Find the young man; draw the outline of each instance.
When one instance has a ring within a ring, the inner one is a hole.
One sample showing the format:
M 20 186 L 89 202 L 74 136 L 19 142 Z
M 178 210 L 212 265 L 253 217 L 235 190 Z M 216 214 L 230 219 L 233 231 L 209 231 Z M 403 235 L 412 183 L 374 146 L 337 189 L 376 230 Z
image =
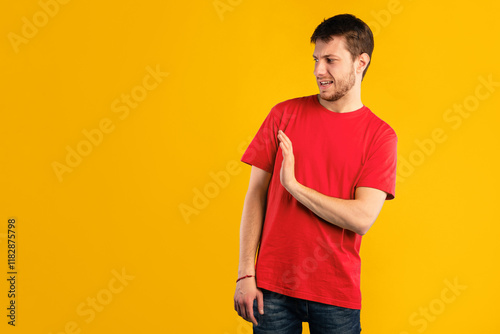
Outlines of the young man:
M 242 161 L 252 166 L 249 185 L 244 204 L 240 230 L 240 257 L 234 304 L 239 315 L 254 324 L 254 333 L 302 333 L 302 322 L 309 322 L 310 333 L 360 333 L 360 311 L 361 307 L 359 250 L 362 237 L 374 223 L 386 199 L 393 199 L 395 192 L 397 136 L 392 128 L 361 103 L 361 83 L 369 65 L 374 45 L 372 32 L 364 22 L 349 14 L 335 16 L 321 23 L 312 34 L 311 41 L 315 46 L 313 57 L 315 61 L 314 73 L 319 89 L 319 94 L 292 99 L 277 104 L 272 109 L 242 157 Z M 259 248 L 256 265 L 254 259 Z

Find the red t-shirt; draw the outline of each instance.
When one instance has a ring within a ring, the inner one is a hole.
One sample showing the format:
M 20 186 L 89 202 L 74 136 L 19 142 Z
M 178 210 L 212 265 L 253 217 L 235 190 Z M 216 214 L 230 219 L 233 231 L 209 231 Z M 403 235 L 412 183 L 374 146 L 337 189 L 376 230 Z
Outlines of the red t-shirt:
M 295 159 L 295 176 L 298 182 L 325 195 L 343 199 L 354 199 L 356 187 L 371 187 L 386 191 L 388 200 L 394 198 L 395 190 L 397 137 L 393 129 L 369 110 L 366 106 L 348 113 L 335 113 L 325 108 L 319 103 L 317 94 L 280 102 L 273 107 L 242 157 L 241 161 L 272 173 L 268 191 L 266 212 L 256 266 L 257 287 L 294 297 L 354 309 L 361 309 L 360 274 L 360 261 L 359 250 L 362 237 L 354 232 L 336 226 L 323 220 L 295 199 L 280 183 L 280 171 L 283 158 L 277 137 L 278 130 L 282 129 L 292 142 Z

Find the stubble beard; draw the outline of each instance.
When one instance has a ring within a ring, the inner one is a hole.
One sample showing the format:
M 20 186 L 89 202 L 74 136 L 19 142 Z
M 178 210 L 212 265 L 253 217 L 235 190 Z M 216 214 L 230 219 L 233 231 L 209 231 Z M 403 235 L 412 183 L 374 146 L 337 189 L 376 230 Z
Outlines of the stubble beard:
M 333 93 L 325 91 L 326 92 L 320 92 L 320 97 L 327 101 L 333 102 L 338 100 L 345 96 L 355 84 L 355 73 L 353 68 L 346 78 L 344 77 L 337 81 L 334 77 L 333 80 L 333 88 L 335 89 Z

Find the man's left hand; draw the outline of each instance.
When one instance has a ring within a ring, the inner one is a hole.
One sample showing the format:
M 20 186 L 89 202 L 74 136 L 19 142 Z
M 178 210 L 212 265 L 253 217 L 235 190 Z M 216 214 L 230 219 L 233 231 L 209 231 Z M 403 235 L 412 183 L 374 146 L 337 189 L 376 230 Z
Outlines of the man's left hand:
M 279 130 L 278 135 L 279 144 L 282 150 L 283 158 L 282 164 L 280 172 L 280 180 L 282 185 L 290 192 L 297 183 L 294 172 L 294 164 L 295 166 L 294 157 L 292 143 L 282 130 Z

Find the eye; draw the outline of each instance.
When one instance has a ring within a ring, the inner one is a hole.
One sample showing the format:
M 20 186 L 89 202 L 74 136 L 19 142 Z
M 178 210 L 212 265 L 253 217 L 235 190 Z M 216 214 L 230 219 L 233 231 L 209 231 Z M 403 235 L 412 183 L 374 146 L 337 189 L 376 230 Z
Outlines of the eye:
M 332 63 L 336 60 L 334 59 L 327 58 L 328 63 Z

